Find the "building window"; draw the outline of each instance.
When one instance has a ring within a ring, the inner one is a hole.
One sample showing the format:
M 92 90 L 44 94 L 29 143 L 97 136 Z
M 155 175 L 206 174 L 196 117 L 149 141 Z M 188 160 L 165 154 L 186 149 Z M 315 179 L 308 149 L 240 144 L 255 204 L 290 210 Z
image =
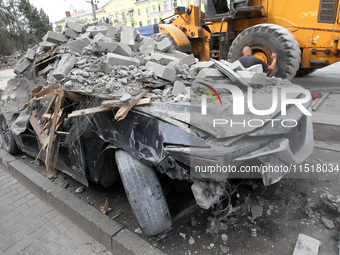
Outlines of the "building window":
M 141 10 L 139 9 L 137 9 L 137 12 L 138 16 L 141 16 Z
M 112 14 L 110 14 L 108 15 L 109 21 L 109 23 L 112 24 Z
M 167 11 L 168 9 L 168 1 L 164 1 L 163 4 L 164 10 Z
M 146 7 L 146 15 L 149 15 L 150 13 L 150 8 L 148 7 Z
M 124 22 L 128 21 L 127 20 L 126 12 L 122 12 L 122 21 Z
M 173 9 L 177 7 L 177 0 L 171 0 L 171 6 Z
M 142 21 L 139 21 L 139 26 L 142 27 L 143 25 Z
M 115 13 L 115 20 L 119 21 L 119 14 L 117 13 Z
M 156 5 L 153 5 L 152 8 L 152 12 L 154 13 L 158 12 L 157 11 Z
M 154 19 L 154 24 L 157 24 L 157 18 Z
M 151 20 L 149 20 L 147 21 L 148 25 L 151 25 Z
M 158 4 L 158 9 L 159 13 L 161 10 L 161 6 L 162 5 Z
M 134 14 L 131 10 L 129 13 L 129 16 L 130 20 L 134 20 Z

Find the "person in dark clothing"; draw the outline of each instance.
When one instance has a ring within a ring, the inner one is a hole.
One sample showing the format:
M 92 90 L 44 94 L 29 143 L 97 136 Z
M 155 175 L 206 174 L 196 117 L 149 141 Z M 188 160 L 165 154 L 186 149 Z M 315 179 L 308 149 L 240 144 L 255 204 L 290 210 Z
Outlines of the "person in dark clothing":
M 242 52 L 242 57 L 239 58 L 239 60 L 244 67 L 246 68 L 250 67 L 254 65 L 261 64 L 263 68 L 264 72 L 268 73 L 271 71 L 273 71 L 276 65 L 277 61 L 277 54 L 275 53 L 272 54 L 272 63 L 269 65 L 262 60 L 253 56 L 252 55 L 252 51 L 250 47 L 248 46 L 244 47 L 244 48 Z

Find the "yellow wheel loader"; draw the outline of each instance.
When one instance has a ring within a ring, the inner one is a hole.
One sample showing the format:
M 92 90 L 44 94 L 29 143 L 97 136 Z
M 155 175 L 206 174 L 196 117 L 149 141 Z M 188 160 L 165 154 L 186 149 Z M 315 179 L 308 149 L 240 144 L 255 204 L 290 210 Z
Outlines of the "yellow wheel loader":
M 191 52 L 203 62 L 211 58 L 220 59 L 227 59 L 232 63 L 240 57 L 244 46 L 250 46 L 255 56 L 270 64 L 272 60 L 270 55 L 274 52 L 278 54 L 278 61 L 275 70 L 269 75 L 290 79 L 296 76 L 306 75 L 318 68 L 324 67 L 340 60 L 339 47 L 340 30 L 339 5 L 339 0 L 310 0 L 306 1 L 300 0 L 293 1 L 279 0 L 204 0 L 197 5 L 190 5 L 186 7 L 176 7 L 175 12 L 176 18 L 168 24 L 159 25 L 161 33 L 165 33 L 171 38 L 178 49 L 184 52 Z

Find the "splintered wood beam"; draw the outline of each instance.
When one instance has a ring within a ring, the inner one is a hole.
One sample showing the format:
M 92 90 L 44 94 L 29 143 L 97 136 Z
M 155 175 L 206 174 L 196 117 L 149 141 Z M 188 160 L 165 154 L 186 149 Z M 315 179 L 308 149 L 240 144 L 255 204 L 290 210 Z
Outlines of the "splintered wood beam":
M 105 112 L 113 110 L 114 108 L 118 108 L 122 106 L 123 102 L 119 101 L 119 103 L 117 103 L 117 100 L 105 100 L 107 101 L 103 101 L 102 105 L 100 107 L 96 107 L 78 110 L 74 111 L 69 114 L 68 113 L 68 118 L 81 116 L 91 114 L 102 112 Z M 151 100 L 151 97 L 147 97 L 149 98 L 144 98 L 139 101 L 135 106 L 141 106 L 145 105 L 150 104 Z
M 46 148 L 48 141 L 48 137 L 46 133 L 41 127 L 39 123 L 37 118 L 34 116 L 32 114 L 29 120 L 31 125 L 32 125 L 33 129 L 37 135 L 39 140 L 42 145 L 43 148 Z
M 62 54 L 58 54 L 56 55 L 55 55 L 40 62 L 35 65 L 36 66 L 38 66 L 44 63 L 54 59 L 58 57 L 64 55 Z
M 57 126 L 58 120 L 60 117 L 61 103 L 62 105 L 63 99 L 63 92 L 61 91 L 59 91 L 56 98 L 53 116 L 52 117 L 52 121 L 50 131 L 48 137 L 49 140 L 47 145 L 46 154 L 45 165 L 47 170 L 51 169 L 50 168 L 50 160 L 52 148 L 55 136 L 55 131 L 57 130 Z
M 114 118 L 118 121 L 125 119 L 128 113 L 131 109 L 133 107 L 148 93 L 151 91 L 151 88 L 147 88 L 147 89 L 138 95 L 129 100 L 129 105 L 127 106 L 122 106 L 117 112 Z
M 72 113 L 68 114 L 68 118 L 81 116 L 95 113 L 104 112 L 112 110 L 112 108 L 108 107 L 110 108 L 99 106 L 101 107 L 96 107 L 84 109 L 79 110 L 71 112 Z

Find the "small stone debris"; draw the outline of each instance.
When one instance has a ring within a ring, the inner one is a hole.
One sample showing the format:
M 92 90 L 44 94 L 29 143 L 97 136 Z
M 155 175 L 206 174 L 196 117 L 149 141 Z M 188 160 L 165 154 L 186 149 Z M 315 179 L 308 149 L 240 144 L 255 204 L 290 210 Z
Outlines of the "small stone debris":
M 223 254 L 227 254 L 229 252 L 229 248 L 225 246 L 221 246 L 221 251 Z
M 142 234 L 142 230 L 140 228 L 136 228 L 138 229 L 135 229 L 135 233 L 140 234 Z
M 75 193 L 80 194 L 84 192 L 85 191 L 85 187 L 83 186 L 79 187 L 75 190 Z
M 322 218 L 321 216 L 321 221 L 325 226 L 325 227 L 329 229 L 333 229 L 335 226 L 333 221 L 329 219 L 324 216 Z
M 180 236 L 184 239 L 186 239 L 186 234 L 182 233 L 179 233 Z
M 263 207 L 258 205 L 255 205 L 251 207 L 252 218 L 254 219 L 262 216 L 263 212 Z
M 190 219 L 190 222 L 191 226 L 196 226 L 197 225 L 197 221 L 195 217 L 193 215 Z
M 188 243 L 191 245 L 195 244 L 195 242 L 194 238 L 190 236 Z
M 221 238 L 223 242 L 227 242 L 228 240 L 228 236 L 225 234 L 223 234 L 222 233 Z

